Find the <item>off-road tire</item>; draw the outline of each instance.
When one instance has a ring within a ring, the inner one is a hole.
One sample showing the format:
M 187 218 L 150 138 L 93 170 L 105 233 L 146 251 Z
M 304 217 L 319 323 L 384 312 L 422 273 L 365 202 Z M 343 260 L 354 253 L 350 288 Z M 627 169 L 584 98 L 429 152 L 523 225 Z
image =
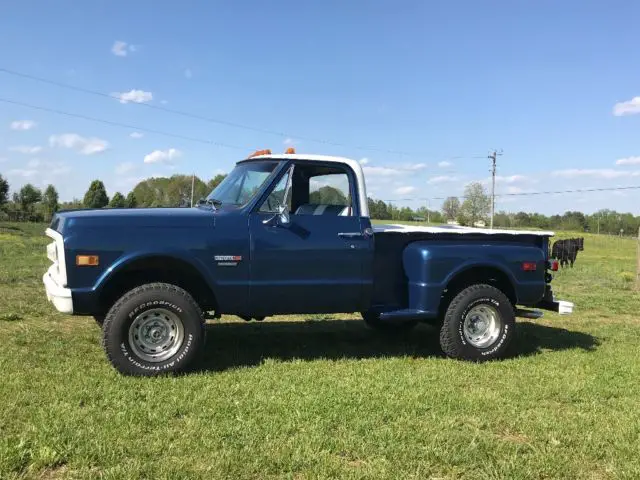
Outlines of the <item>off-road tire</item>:
M 440 332 L 440 342 L 441 348 L 446 355 L 452 358 L 474 361 L 485 361 L 500 358 L 504 355 L 515 333 L 515 314 L 513 305 L 504 293 L 491 285 L 477 284 L 466 288 L 456 295 L 448 306 Z M 499 314 L 501 325 L 500 330 L 495 341 L 484 348 L 480 348 L 473 345 L 466 339 L 463 332 L 464 320 L 468 312 L 473 308 L 483 304 L 491 306 Z
M 385 321 L 381 320 L 379 314 L 371 312 L 360 312 L 365 323 L 369 328 L 387 334 L 398 334 L 412 330 L 416 326 L 418 322 L 414 320 L 406 321 Z
M 204 342 L 205 332 L 205 322 L 202 311 L 190 294 L 176 286 L 164 283 L 151 283 L 133 289 L 122 296 L 111 308 L 106 316 L 103 327 L 103 347 L 111 364 L 122 374 L 137 376 L 151 376 L 184 371 L 199 353 Z M 153 362 L 147 361 L 136 354 L 129 341 L 129 330 L 136 317 L 140 315 L 146 310 L 151 310 L 155 308 L 162 308 L 176 315 L 182 323 L 184 334 L 182 344 L 172 356 L 161 362 Z

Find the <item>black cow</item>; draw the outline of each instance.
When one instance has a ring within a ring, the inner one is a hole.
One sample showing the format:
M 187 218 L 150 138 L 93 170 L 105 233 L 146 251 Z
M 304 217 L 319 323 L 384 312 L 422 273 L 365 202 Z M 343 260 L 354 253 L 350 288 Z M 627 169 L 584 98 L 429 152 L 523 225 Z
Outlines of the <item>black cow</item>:
M 577 257 L 578 251 L 584 251 L 584 238 L 580 238 L 575 238 L 555 241 L 552 247 L 552 258 L 559 260 L 561 266 L 563 267 L 570 263 L 572 269 Z

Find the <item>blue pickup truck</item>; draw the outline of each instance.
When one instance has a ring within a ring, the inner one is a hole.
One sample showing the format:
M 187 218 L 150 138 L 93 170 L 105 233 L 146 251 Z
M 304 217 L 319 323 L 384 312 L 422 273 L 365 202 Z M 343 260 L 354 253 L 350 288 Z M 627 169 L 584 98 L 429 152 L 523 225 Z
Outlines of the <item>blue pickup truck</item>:
M 43 277 L 47 297 L 61 313 L 93 316 L 102 327 L 106 355 L 117 370 L 129 375 L 150 375 L 185 370 L 204 344 L 205 320 L 229 313 L 247 320 L 261 320 L 271 315 L 360 312 L 366 324 L 385 333 L 407 330 L 420 322 L 431 322 L 440 326 L 440 344 L 447 357 L 477 361 L 501 358 L 514 335 L 515 316 L 539 316 L 542 309 L 571 314 L 573 303 L 554 300 L 550 284 L 556 263 L 549 260 L 549 232 L 492 230 L 457 227 L 411 227 L 400 225 L 371 225 L 363 171 L 358 162 L 345 158 L 311 155 L 261 153 L 242 160 L 214 190 L 194 208 L 118 209 L 66 211 L 58 213 L 45 233 L 53 240 L 46 249 L 52 264 Z

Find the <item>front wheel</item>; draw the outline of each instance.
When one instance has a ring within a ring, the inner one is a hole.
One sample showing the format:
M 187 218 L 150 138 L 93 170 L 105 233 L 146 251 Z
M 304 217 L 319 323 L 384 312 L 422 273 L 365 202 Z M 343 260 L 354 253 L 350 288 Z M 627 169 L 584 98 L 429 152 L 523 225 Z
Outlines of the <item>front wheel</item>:
M 195 357 L 204 341 L 204 320 L 202 312 L 198 305 L 186 291 L 176 286 L 162 283 L 153 283 L 134 288 L 118 300 L 109 311 L 105 319 L 103 329 L 103 346 L 112 365 L 120 372 L 127 375 L 150 376 L 166 373 L 172 373 L 184 370 Z
M 480 284 L 468 287 L 456 295 L 448 306 L 440 333 L 440 342 L 443 352 L 450 357 L 460 359 L 478 361 L 484 361 L 502 357 L 513 337 L 515 329 L 515 316 L 514 309 L 510 301 L 502 291 L 490 285 Z

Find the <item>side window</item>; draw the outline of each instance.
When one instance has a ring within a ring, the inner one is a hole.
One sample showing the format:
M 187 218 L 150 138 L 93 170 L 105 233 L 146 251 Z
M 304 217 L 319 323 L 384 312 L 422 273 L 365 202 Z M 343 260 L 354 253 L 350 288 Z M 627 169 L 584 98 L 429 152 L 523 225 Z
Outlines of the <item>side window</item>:
M 277 213 L 280 205 L 284 205 L 285 203 L 284 195 L 289 174 L 285 173 L 275 186 L 269 195 L 259 209 L 260 212 L 267 213 Z M 290 211 L 291 208 L 291 195 L 288 196 L 290 197 L 286 199 L 286 203 Z
M 326 205 L 347 207 L 351 207 L 351 200 L 349 178 L 346 173 L 330 173 L 330 174 L 311 176 L 309 187 L 309 203 L 319 205 Z

